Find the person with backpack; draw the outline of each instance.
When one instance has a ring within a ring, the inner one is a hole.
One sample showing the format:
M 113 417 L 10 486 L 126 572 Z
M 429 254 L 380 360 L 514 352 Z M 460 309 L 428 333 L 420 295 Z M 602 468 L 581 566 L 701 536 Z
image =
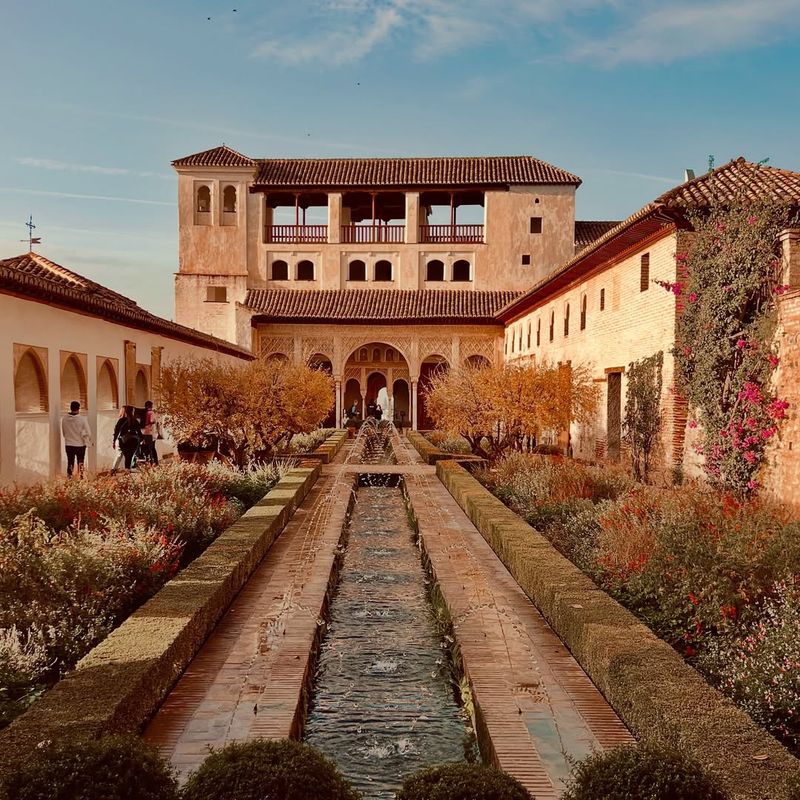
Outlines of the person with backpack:
M 139 448 L 142 435 L 141 425 L 135 415 L 133 406 L 127 405 L 123 408 L 124 414 L 118 420 L 115 426 L 113 437 L 112 447 L 116 448 L 117 442 L 124 457 L 126 471 L 130 470 L 135 463 L 134 458 Z

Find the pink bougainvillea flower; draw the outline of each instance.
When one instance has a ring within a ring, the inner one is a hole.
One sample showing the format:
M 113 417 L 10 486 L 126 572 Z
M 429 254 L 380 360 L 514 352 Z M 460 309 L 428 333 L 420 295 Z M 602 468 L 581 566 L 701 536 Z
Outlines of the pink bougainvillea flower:
M 751 225 L 755 224 L 758 220 L 758 219 L 755 215 L 751 215 L 747 217 L 747 222 L 750 226 Z
M 782 295 L 790 290 L 790 286 L 785 284 L 783 285 L 779 285 L 774 288 L 774 293 L 778 295 Z
M 769 354 L 767 357 L 768 364 L 769 363 L 772 367 L 776 367 L 779 363 L 779 358 L 773 354 Z
M 758 488 L 758 484 L 755 480 L 751 479 L 747 484 L 747 488 L 751 490 L 755 490 Z
M 682 351 L 684 356 L 689 357 L 692 353 L 692 348 L 688 346 L 685 346 Z
M 697 421 L 695 420 L 690 420 L 688 424 L 688 427 L 692 429 L 697 428 Z
M 745 451 L 743 454 L 744 459 L 750 464 L 754 463 L 756 459 L 756 455 L 750 451 Z
M 747 346 L 747 342 L 743 339 L 739 339 L 736 343 L 736 347 L 739 349 L 743 349 Z
M 695 293 L 689 293 L 688 298 L 689 302 L 693 303 L 697 301 L 698 297 L 699 296 Z
M 681 252 L 677 253 L 675 257 L 678 262 L 685 262 L 688 256 L 688 252 L 683 251 L 685 252 Z

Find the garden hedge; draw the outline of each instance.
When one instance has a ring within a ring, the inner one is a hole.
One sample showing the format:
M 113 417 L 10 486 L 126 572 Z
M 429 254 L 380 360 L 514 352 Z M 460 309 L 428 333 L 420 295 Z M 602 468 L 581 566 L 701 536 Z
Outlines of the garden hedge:
M 747 715 L 706 682 L 678 653 L 590 580 L 539 533 L 495 497 L 460 465 L 450 460 L 437 463 L 438 476 L 637 739 L 658 744 L 677 745 L 713 774 L 733 800 L 787 800 L 786 777 L 799 767 L 798 760 Z
M 0 779 L 4 771 L 12 769 L 23 754 L 47 741 L 89 739 L 105 734 L 135 732 L 150 718 L 292 516 L 321 473 L 321 465 L 304 463 L 288 472 L 270 492 L 226 530 L 200 555 L 79 662 L 74 671 L 52 688 L 0 734 Z

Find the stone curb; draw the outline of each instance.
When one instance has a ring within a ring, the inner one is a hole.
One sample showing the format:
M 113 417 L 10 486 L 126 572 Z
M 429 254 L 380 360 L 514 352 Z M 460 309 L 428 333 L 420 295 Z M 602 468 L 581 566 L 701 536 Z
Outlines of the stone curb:
M 459 462 L 469 462 L 471 461 L 480 462 L 484 461 L 478 456 L 470 454 L 456 453 L 440 450 L 434 445 L 420 432 L 409 430 L 406 435 L 408 441 L 416 450 L 424 462 L 429 465 L 435 465 L 441 460 L 451 460 Z
M 630 730 L 638 740 L 680 745 L 714 775 L 733 800 L 787 800 L 786 778 L 798 771 L 800 763 L 776 740 L 702 678 L 677 652 L 613 599 L 561 554 L 539 533 L 493 495 L 460 465 L 449 460 L 437 463 L 438 476 Z
M 318 458 L 324 464 L 330 464 L 349 437 L 347 430 L 337 429 L 330 434 L 326 440 L 315 449 L 312 453 L 303 455 L 303 458 Z
M 151 717 L 319 477 L 321 464 L 292 468 L 262 500 L 247 511 L 201 554 L 90 652 L 78 664 L 73 672 L 54 686 L 0 734 L 0 776 L 25 753 L 45 740 L 93 738 L 102 734 L 136 732 Z

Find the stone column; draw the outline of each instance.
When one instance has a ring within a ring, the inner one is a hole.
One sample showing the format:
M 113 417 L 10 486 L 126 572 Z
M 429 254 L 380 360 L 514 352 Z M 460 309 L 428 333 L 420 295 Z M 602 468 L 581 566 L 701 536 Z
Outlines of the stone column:
M 151 385 L 150 387 L 151 395 L 150 399 L 154 402 L 155 407 L 157 410 L 161 399 L 162 377 L 161 372 L 162 356 L 163 346 L 153 346 L 151 349 Z
M 124 346 L 125 357 L 124 364 L 124 378 L 125 392 L 123 405 L 128 405 L 133 404 L 135 395 L 136 365 L 136 343 L 126 339 Z
M 366 405 L 366 391 L 361 387 L 361 412 L 360 416 L 363 421 L 365 419 Z
M 411 427 L 415 432 L 418 428 L 417 411 L 418 402 L 417 404 L 417 380 L 411 380 Z
M 406 244 L 414 244 L 419 242 L 419 203 L 420 197 L 419 192 L 405 192 L 405 240 Z
M 341 243 L 342 212 L 342 193 L 328 193 L 328 243 Z
M 335 396 L 336 418 L 335 427 L 340 427 L 343 415 L 342 402 L 342 385 L 340 380 L 335 380 Z

